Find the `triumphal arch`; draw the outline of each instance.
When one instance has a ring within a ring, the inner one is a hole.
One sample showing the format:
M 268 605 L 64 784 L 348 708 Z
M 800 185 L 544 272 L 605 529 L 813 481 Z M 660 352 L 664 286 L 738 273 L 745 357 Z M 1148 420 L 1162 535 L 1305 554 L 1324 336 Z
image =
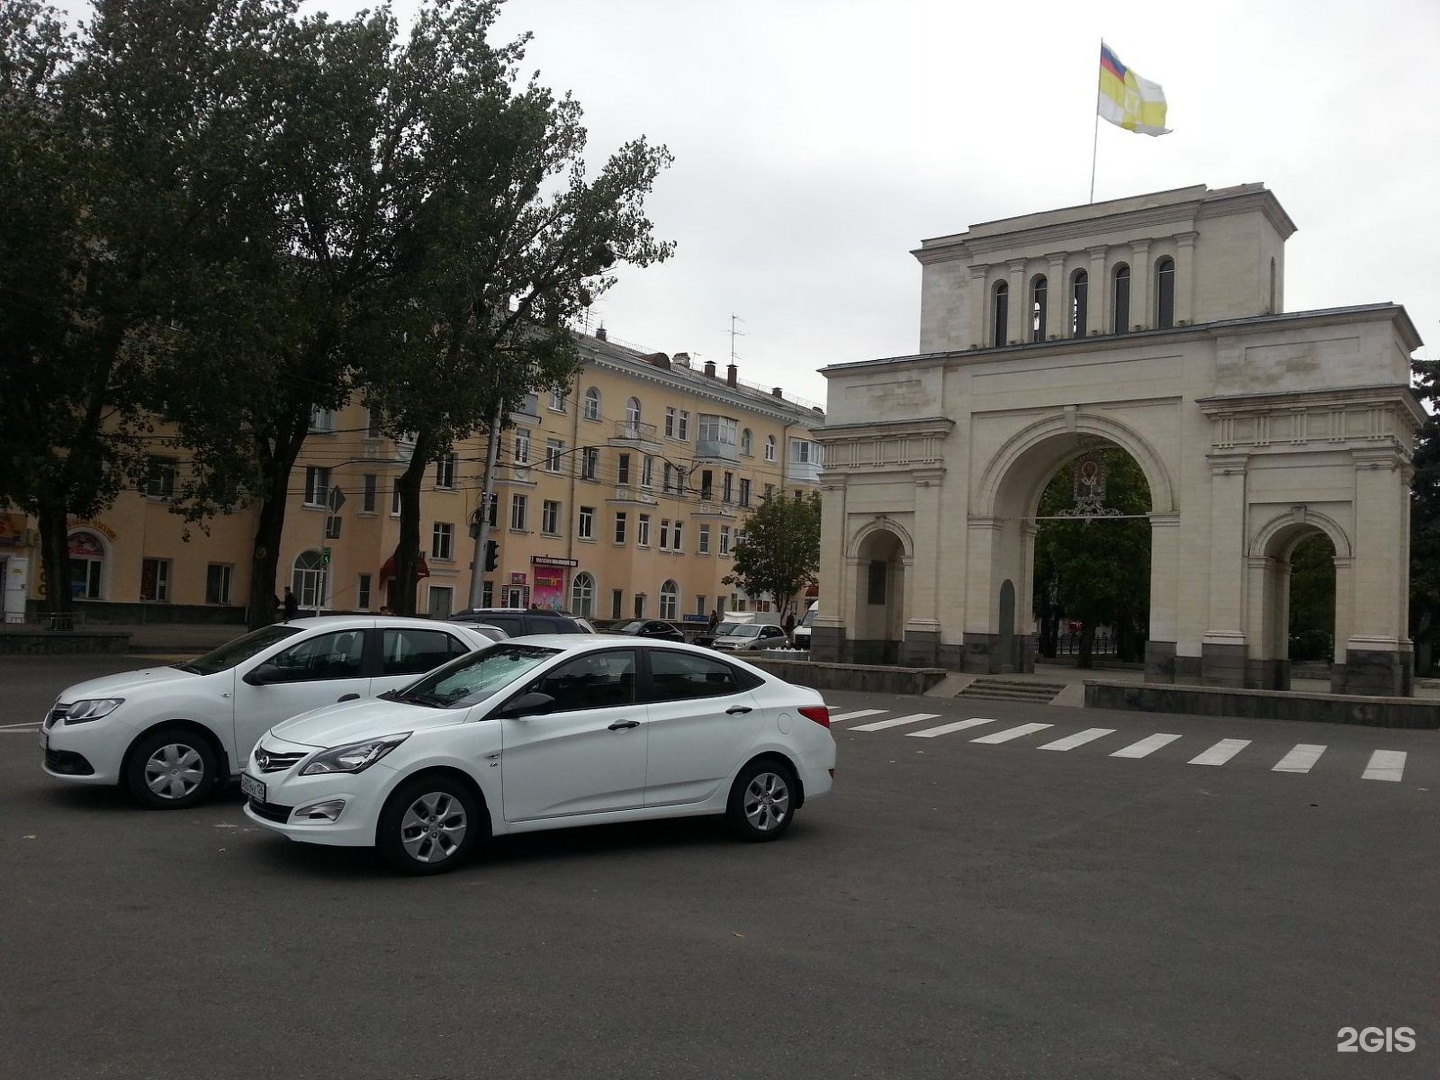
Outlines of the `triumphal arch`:
M 1425 416 L 1408 386 L 1418 335 L 1403 308 L 1390 302 L 1288 313 L 1284 307 L 1284 244 L 1296 228 L 1274 195 L 1259 183 L 1212 190 L 1204 185 L 994 221 L 923 242 L 914 254 L 923 268 L 919 353 L 828 368 L 827 426 L 815 436 L 824 446 L 821 605 L 811 645 L 815 660 L 902 663 L 980 673 L 1033 670 L 1036 651 L 1033 574 L 1037 508 L 1046 485 L 1061 467 L 1096 447 L 1119 446 L 1137 463 L 1149 485 L 1151 559 L 1146 678 L 1151 681 L 1287 689 L 1289 558 L 1297 543 L 1318 531 L 1334 546 L 1335 587 L 1334 692 L 1406 696 L 1414 674 L 1407 629 L 1409 491 L 1413 437 Z

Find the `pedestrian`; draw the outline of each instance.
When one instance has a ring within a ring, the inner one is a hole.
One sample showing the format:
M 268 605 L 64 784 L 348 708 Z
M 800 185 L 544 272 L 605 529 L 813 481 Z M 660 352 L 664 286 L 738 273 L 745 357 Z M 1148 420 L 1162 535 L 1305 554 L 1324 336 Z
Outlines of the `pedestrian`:
M 299 603 L 290 587 L 286 587 L 284 591 L 283 607 L 284 613 L 284 621 L 288 622 L 297 617 L 299 609 Z
M 707 633 L 713 634 L 719 622 L 718 610 L 713 609 L 710 613 L 707 625 Z
M 796 622 L 794 612 L 792 609 L 787 615 L 784 621 L 784 628 L 787 639 L 792 639 L 794 629 Z
M 392 614 L 392 612 L 388 605 L 382 605 L 378 613 L 383 616 L 388 616 Z

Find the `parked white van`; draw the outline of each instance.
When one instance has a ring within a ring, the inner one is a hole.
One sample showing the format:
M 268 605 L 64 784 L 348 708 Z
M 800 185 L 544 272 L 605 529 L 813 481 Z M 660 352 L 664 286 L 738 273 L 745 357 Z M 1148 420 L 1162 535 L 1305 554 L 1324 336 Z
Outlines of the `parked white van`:
M 792 647 L 806 650 L 810 649 L 812 628 L 819 611 L 819 600 L 811 602 L 804 616 L 795 626 L 792 635 Z

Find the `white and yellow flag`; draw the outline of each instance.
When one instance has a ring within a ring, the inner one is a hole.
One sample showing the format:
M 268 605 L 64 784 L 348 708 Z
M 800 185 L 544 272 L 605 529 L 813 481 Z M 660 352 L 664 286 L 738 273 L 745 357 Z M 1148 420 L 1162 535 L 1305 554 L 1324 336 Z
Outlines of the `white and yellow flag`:
M 1098 106 L 1099 116 L 1116 125 L 1129 130 L 1154 136 L 1162 135 L 1171 131 L 1164 126 L 1166 115 L 1166 100 L 1160 85 L 1140 77 L 1134 70 L 1126 67 L 1108 46 L 1101 43 Z

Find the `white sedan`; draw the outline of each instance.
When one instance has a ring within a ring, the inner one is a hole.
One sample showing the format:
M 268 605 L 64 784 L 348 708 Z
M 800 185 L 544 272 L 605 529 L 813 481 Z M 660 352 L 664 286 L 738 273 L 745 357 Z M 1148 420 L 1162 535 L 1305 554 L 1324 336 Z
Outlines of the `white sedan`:
M 412 683 L 419 674 L 492 643 L 492 638 L 475 627 L 416 618 L 333 616 L 295 620 L 260 628 L 192 661 L 112 675 L 74 685 L 62 692 L 44 720 L 40 734 L 46 773 L 61 780 L 90 785 L 121 785 L 147 808 L 183 808 L 202 800 L 219 782 L 239 774 L 258 737 L 281 720 L 326 704 L 371 696 Z
M 411 874 L 449 870 L 491 835 L 666 817 L 724 814 L 740 837 L 758 842 L 780 837 L 804 802 L 831 790 L 836 751 L 823 698 L 814 690 L 788 684 L 742 661 L 686 644 L 588 635 L 548 635 L 511 639 L 454 662 L 381 699 L 329 707 L 279 724 L 257 743 L 241 780 L 247 817 L 296 841 L 342 846 L 375 846 L 392 867 Z

